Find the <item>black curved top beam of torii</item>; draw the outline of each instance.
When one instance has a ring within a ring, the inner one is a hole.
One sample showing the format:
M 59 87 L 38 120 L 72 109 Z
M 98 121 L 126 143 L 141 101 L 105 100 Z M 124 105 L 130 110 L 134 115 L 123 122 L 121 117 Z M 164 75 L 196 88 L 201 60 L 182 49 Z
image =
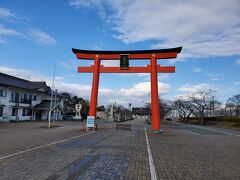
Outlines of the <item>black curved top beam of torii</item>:
M 182 49 L 182 47 L 178 47 L 174 48 L 162 49 L 146 50 L 131 50 L 115 51 L 109 51 L 93 50 L 85 50 L 72 48 L 72 52 L 75 54 L 79 53 L 84 54 L 149 54 L 162 53 L 166 53 L 173 52 L 180 53 Z

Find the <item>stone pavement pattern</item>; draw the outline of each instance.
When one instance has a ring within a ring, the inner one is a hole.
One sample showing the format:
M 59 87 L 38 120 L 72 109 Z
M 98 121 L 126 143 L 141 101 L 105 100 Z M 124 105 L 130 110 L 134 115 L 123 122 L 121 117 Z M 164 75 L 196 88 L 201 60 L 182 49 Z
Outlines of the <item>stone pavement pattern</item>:
M 144 131 L 144 127 L 150 128 L 142 120 L 125 122 L 133 125 L 132 131 L 115 131 L 115 127 L 113 123 L 103 123 L 100 129 L 95 133 L 53 145 L 12 157 L 0 160 L 0 179 L 25 179 L 45 179 L 49 180 L 62 179 L 151 179 Z M 158 179 L 240 179 L 240 137 L 213 133 L 204 134 L 204 131 L 196 133 L 190 132 L 191 128 L 184 129 L 184 127 L 172 124 L 162 126 L 164 130 L 164 134 L 154 134 L 148 133 L 149 140 L 152 151 Z M 64 128 L 57 128 L 52 131 L 48 131 L 37 128 L 36 123 L 31 127 L 28 123 L 29 129 L 23 130 L 33 133 L 32 139 L 25 131 L 23 137 L 26 136 L 26 141 L 20 134 L 18 140 L 15 144 L 11 145 L 18 138 L 14 138 L 14 133 L 11 128 L 7 130 L 0 126 L 0 138 L 0 156 L 3 157 L 7 152 L 6 148 L 10 147 L 10 154 L 17 150 L 18 145 L 21 150 L 30 148 L 34 146 L 51 142 L 78 135 L 80 126 L 73 123 L 71 127 L 63 124 Z M 15 135 L 17 137 L 23 127 L 16 125 L 18 128 Z M 2 139 L 1 137 L 9 137 L 10 143 L 5 139 Z M 5 135 L 6 132 L 11 132 L 11 135 Z M 44 140 L 41 140 L 41 134 Z
M 155 165 L 157 170 L 158 179 L 227 179 L 240 179 L 240 136 L 218 135 L 205 135 L 207 134 L 197 135 L 191 134 L 181 129 L 171 127 L 173 126 L 166 127 L 164 127 L 165 132 L 161 136 L 154 134 L 149 134 L 149 138 L 152 150 Z
M 133 175 L 137 177 L 145 177 L 149 176 L 148 160 L 147 159 L 146 147 L 143 134 L 141 131 L 115 131 L 113 123 L 111 126 L 102 128 L 95 133 L 73 140 L 55 145 L 50 146 L 6 159 L 0 161 L 0 179 L 80 179 L 124 179 L 129 173 L 129 177 L 133 177 Z M 137 167 L 133 168 L 134 172 L 130 169 L 135 166 Z M 140 154 L 136 154 L 138 150 Z

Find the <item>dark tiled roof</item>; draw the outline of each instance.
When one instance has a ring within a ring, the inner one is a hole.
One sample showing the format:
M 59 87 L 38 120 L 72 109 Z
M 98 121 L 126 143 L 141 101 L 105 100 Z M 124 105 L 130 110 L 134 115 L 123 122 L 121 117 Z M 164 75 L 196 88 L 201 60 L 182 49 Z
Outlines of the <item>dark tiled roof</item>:
M 50 87 L 47 86 L 46 82 L 30 82 L 29 84 L 31 88 L 31 89 L 35 89 L 35 90 L 39 89 L 43 89 L 47 91 L 50 90 Z
M 35 109 L 49 109 L 50 107 L 50 100 L 42 100 L 44 101 L 40 101 L 42 102 L 38 104 L 33 107 Z
M 9 75 L 5 74 L 0 72 L 0 84 L 9 86 L 21 88 L 30 90 L 37 91 L 40 89 L 44 89 L 44 91 L 48 93 L 49 92 L 51 91 L 50 86 L 49 88 L 46 84 L 46 82 L 34 82 L 23 79 Z
M 34 109 L 38 109 L 41 110 L 39 109 L 43 110 L 51 108 L 50 107 L 50 105 L 51 101 L 49 100 L 42 100 L 44 101 L 40 101 L 42 102 L 38 104 L 33 107 Z M 57 104 L 57 109 L 61 109 L 62 108 L 58 105 Z M 54 104 L 54 101 L 53 102 Z

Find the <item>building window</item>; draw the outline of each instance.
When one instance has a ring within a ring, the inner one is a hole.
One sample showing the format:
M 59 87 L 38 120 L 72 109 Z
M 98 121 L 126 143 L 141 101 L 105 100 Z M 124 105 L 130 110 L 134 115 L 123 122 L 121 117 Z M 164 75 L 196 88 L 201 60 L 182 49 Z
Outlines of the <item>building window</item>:
M 0 117 L 2 117 L 3 113 L 3 107 L 0 107 Z
M 24 108 L 22 111 L 22 116 L 32 116 L 32 110 L 30 109 Z
M 21 101 L 19 102 L 23 103 L 27 103 L 27 94 L 23 93 L 21 93 Z
M 29 95 L 29 100 L 31 103 L 32 99 L 32 95 Z
M 31 102 L 30 97 L 31 96 L 26 93 L 22 93 L 21 96 L 21 102 L 20 100 L 21 103 L 30 104 Z
M 36 101 L 37 97 L 38 96 L 34 95 L 33 100 Z
M 0 97 L 6 97 L 7 93 L 7 88 L 5 87 L 0 87 Z
M 12 108 L 12 116 L 17 116 L 18 114 L 18 108 Z
M 19 102 L 19 93 L 17 92 L 12 92 L 11 99 L 12 102 Z

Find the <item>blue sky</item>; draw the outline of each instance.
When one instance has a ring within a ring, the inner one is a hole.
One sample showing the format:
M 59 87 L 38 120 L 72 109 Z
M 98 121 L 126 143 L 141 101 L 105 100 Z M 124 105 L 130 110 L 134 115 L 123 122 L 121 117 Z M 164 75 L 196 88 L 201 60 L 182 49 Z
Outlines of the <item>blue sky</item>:
M 128 50 L 168 48 L 183 46 L 183 50 L 177 59 L 157 61 L 162 65 L 176 65 L 176 73 L 170 74 L 159 74 L 159 95 L 165 99 L 173 99 L 182 95 L 184 96 L 197 90 L 212 89 L 216 90 L 215 96 L 223 102 L 229 97 L 240 92 L 240 2 L 236 0 L 223 1 L 215 0 L 211 1 L 205 0 L 174 0 L 170 2 L 165 0 L 72 0 L 35 1 L 23 0 L 0 0 L 0 72 L 36 81 L 46 81 L 50 86 L 54 67 L 56 63 L 56 88 L 60 91 L 66 91 L 88 99 L 91 91 L 92 74 L 77 74 L 77 66 L 90 65 L 91 61 L 77 60 L 71 50 L 73 48 L 99 50 Z M 150 101 L 150 86 L 148 74 L 101 74 L 100 85 L 99 104 L 108 104 L 116 102 L 123 104 L 131 103 L 137 106 Z M 149 61 L 131 61 L 129 65 L 147 65 Z M 109 61 L 103 61 L 104 66 L 117 66 L 119 62 Z

